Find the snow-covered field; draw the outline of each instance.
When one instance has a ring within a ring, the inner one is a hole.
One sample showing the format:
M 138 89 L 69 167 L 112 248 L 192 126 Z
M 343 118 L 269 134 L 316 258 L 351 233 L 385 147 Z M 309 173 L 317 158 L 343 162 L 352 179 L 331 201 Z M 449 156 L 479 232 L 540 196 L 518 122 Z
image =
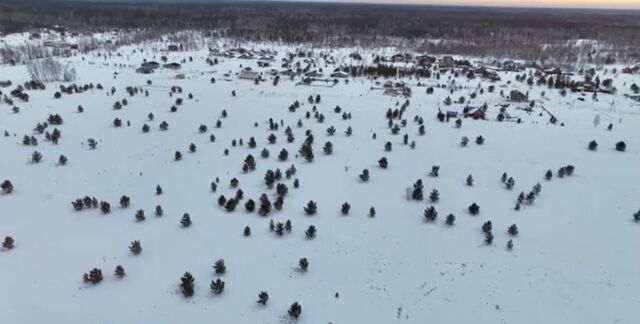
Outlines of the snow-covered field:
M 29 90 L 30 102 L 15 101 L 21 112 L 13 113 L 10 105 L 0 104 L 0 131 L 10 135 L 0 138 L 0 181 L 11 180 L 15 191 L 0 196 L 0 237 L 13 236 L 16 247 L 0 251 L 0 323 L 288 323 L 287 309 L 294 301 L 302 305 L 301 323 L 637 323 L 640 316 L 640 261 L 637 250 L 640 239 L 640 226 L 632 217 L 640 207 L 640 106 L 623 96 L 638 76 L 610 73 L 620 91 L 615 96 L 601 94 L 598 101 L 572 93 L 563 98 L 557 90 L 514 81 L 515 74 L 502 73 L 494 93 L 486 91 L 490 81 L 460 77 L 455 82 L 466 88 L 453 93 L 439 87 L 430 95 L 412 79 L 405 80 L 414 90 L 404 116 L 408 123 L 394 136 L 387 126 L 386 111 L 404 102 L 404 98 L 384 96 L 371 79 L 352 78 L 333 87 L 301 86 L 285 77 L 275 87 L 270 79 L 257 85 L 234 76 L 243 66 L 257 67 L 255 60 L 225 59 L 213 67 L 206 64 L 207 51 L 169 53 L 169 62 L 187 59 L 180 71 L 161 69 L 150 75 L 135 74 L 134 68 L 144 59 L 159 61 L 159 57 L 125 48 L 122 56 L 100 57 L 93 53 L 68 59 L 78 72 L 77 84 L 99 83 L 105 88 L 53 99 L 59 83 L 47 83 L 47 90 Z M 462 126 L 436 120 L 437 108 L 462 110 L 462 105 L 443 106 L 442 101 L 449 95 L 455 100 L 479 87 L 486 90 L 469 104 L 488 104 L 487 120 L 462 119 Z M 506 102 L 498 91 L 529 90 L 529 99 L 539 99 L 563 124 L 552 125 L 537 106 L 531 114 L 514 108 L 528 104 L 511 104 L 507 112 L 522 119 L 522 123 L 495 121 L 500 103 Z M 263 183 L 266 170 L 280 168 L 288 191 L 281 211 L 273 209 L 267 217 L 245 211 L 244 204 L 250 198 L 256 201 L 265 192 L 273 204 L 277 193 Z M 51 114 L 59 114 L 64 122 L 57 127 L 63 134 L 57 146 L 32 130 Z M 14 86 L 0 89 L 5 94 L 30 78 L 24 66 L 1 66 L 0 80 L 13 80 Z M 111 203 L 111 213 L 104 215 L 97 209 L 74 210 L 70 202 L 87 195 Z M 311 163 L 296 155 L 309 129 L 313 134 L 315 159 Z M 534 202 L 514 211 L 518 193 L 527 192 L 539 182 L 543 189 Z M 195 296 L 185 299 L 178 286 L 185 270 L 195 277 Z M 218 205 L 218 196 L 233 197 L 240 187 L 245 195 L 233 213 Z M 424 200 L 407 200 L 406 191 L 418 178 L 424 182 Z M 307 97 L 321 95 L 317 108 L 325 117 L 323 124 L 304 115 L 313 108 Z M 269 222 L 292 222 L 292 232 L 279 236 L 269 230 Z M 82 275 L 97 266 L 105 278 L 97 285 L 83 282 Z M 208 286 L 217 277 L 227 282 L 223 293 L 215 296 Z M 492 221 L 494 241 L 487 245 L 481 227 L 487 221 Z M 257 160 L 256 170 L 244 173 L 241 166 L 249 153 Z M 557 178 L 557 169 L 570 164 L 576 166 L 574 175 Z M 310 199 L 318 203 L 318 214 L 308 217 L 303 209 Z M 217 259 L 224 259 L 228 272 L 218 276 L 212 267 Z M 426 221 L 424 209 L 433 205 L 439 213 L 435 221 Z M 128 96 L 126 86 L 142 87 L 149 95 Z M 127 248 L 133 240 L 140 240 L 143 252 L 136 256 Z M 421 136 L 413 116 L 423 116 L 427 134 Z M 500 180 L 504 171 L 516 181 L 511 191 Z M 37 137 L 38 146 L 22 145 L 24 134 Z M 310 224 L 317 227 L 317 238 L 305 239 L 305 231 Z M 260 290 L 271 296 L 265 307 L 256 302 Z M 179 223 L 184 213 L 189 213 L 193 224 L 185 229 Z M 120 280 L 113 275 L 115 266 L 122 265 L 127 275 Z M 306 256 L 310 265 L 306 272 L 299 271 L 298 260 Z M 466 208 L 474 202 L 481 206 L 479 215 L 471 215 Z M 128 209 L 118 205 L 122 194 L 132 198 Z M 283 174 L 293 163 L 298 172 L 289 180 Z M 326 156 L 321 147 L 331 140 L 334 153 Z M 175 113 L 169 112 L 177 97 L 185 100 Z M 425 84 L 446 84 L 447 73 L 442 80 L 422 79 Z M 614 150 L 618 140 L 628 144 L 625 153 Z M 290 154 L 284 163 L 276 158 L 284 147 Z M 30 162 L 35 149 L 43 155 L 41 163 Z M 438 202 L 428 200 L 433 188 L 441 192 Z M 144 209 L 147 220 L 135 221 L 136 210 Z M 286 125 L 292 128 L 295 142 L 287 143 Z M 506 228 L 516 223 L 520 234 L 512 237 Z M 113 103 L 126 98 L 129 104 L 115 111 Z M 363 183 L 358 176 L 366 167 L 371 179 Z M 333 110 L 336 106 L 353 116 L 347 120 Z M 429 175 L 433 164 L 441 166 L 438 178 Z M 377 166 L 381 156 L 390 161 L 387 170 Z M 268 118 L 284 125 L 270 132 Z M 340 212 L 344 201 L 352 205 L 348 216 Z M 56 165 L 61 153 L 68 157 L 67 166 Z M 453 227 L 444 223 L 448 213 L 456 216 Z M 153 216 L 156 204 L 165 209 L 162 217 Z M 587 150 L 590 140 L 598 141 L 598 151 Z M 97 149 L 88 148 L 87 138 L 98 140 Z M 297 100 L 302 106 L 294 113 L 287 108 Z M 171 86 L 180 86 L 184 92 L 169 95 Z M 459 145 L 463 135 L 471 139 L 467 147 Z M 464 181 L 470 173 L 476 181 L 469 187 Z M 402 144 L 405 133 L 416 148 Z M 255 137 L 257 148 L 248 148 L 249 137 Z M 276 144 L 268 144 L 267 135 L 276 134 Z M 479 134 L 487 140 L 481 146 L 474 142 Z M 549 168 L 555 173 L 550 181 L 543 177 Z M 161 121 L 169 123 L 168 131 L 159 131 Z M 123 127 L 113 127 L 114 118 L 121 118 Z M 229 187 L 232 177 L 239 180 L 238 188 Z M 325 132 L 331 125 L 337 129 L 332 137 Z M 268 159 L 260 156 L 263 147 L 270 151 Z M 181 161 L 174 160 L 176 150 L 184 153 Z M 223 73 L 231 72 L 232 82 L 224 81 Z M 211 183 L 218 177 L 217 192 L 212 192 Z M 383 149 L 387 140 L 393 144 L 391 152 Z M 251 236 L 243 236 L 245 225 L 251 228 Z M 594 115 L 600 115 L 601 122 L 594 128 Z M 190 142 L 196 144 L 197 152 L 189 153 Z M 233 140 L 243 139 L 243 145 L 231 146 Z M 293 178 L 299 178 L 300 188 L 293 188 Z M 156 185 L 162 186 L 163 195 L 156 195 Z M 141 131 L 144 124 L 151 126 L 148 134 Z M 204 134 L 198 131 L 202 123 L 208 128 Z M 343 133 L 350 125 L 353 136 Z M 376 217 L 368 216 L 373 205 Z M 505 248 L 510 239 L 514 249 Z

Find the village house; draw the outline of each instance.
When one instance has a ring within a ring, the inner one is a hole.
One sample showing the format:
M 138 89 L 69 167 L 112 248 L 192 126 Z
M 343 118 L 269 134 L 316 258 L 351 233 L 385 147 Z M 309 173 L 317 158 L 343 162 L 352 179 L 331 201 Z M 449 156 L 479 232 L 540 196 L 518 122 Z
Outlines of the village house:
M 362 57 L 359 53 L 355 52 L 354 52 L 349 54 L 349 57 L 354 60 L 362 60 Z
M 136 73 L 143 74 L 150 74 L 154 72 L 154 68 L 142 66 L 136 69 Z
M 155 69 L 160 67 L 160 64 L 157 62 L 153 61 L 149 61 L 147 62 L 143 62 L 141 65 L 142 68 L 146 68 Z
M 437 62 L 435 57 L 424 54 L 425 55 L 420 55 L 416 56 L 415 60 L 417 65 L 422 66 L 429 66 Z
M 181 65 L 179 63 L 171 62 L 173 63 L 164 64 L 163 66 L 164 68 L 176 70 L 181 68 Z
M 442 69 L 443 68 L 453 68 L 455 65 L 455 60 L 450 56 L 443 56 L 438 62 L 438 67 Z
M 468 106 L 463 109 L 464 116 L 469 117 L 477 120 L 478 119 L 484 119 L 485 117 L 485 113 L 484 109 L 481 108 L 483 107 L 472 106 Z
M 287 70 L 280 71 L 279 74 L 283 76 L 294 76 L 298 74 L 293 70 L 291 69 L 285 69 Z
M 308 72 L 307 72 L 304 74 L 306 78 L 307 77 L 316 78 L 324 76 L 323 75 L 323 74 L 316 70 L 312 70 Z
M 348 78 L 349 76 L 350 75 L 346 72 L 339 70 L 341 69 L 336 69 L 330 76 L 333 78 Z
M 248 80 L 252 80 L 252 81 L 260 78 L 260 74 L 258 72 L 254 71 L 249 67 L 245 67 L 247 68 L 242 69 L 240 73 L 238 73 L 238 77 L 239 79 Z

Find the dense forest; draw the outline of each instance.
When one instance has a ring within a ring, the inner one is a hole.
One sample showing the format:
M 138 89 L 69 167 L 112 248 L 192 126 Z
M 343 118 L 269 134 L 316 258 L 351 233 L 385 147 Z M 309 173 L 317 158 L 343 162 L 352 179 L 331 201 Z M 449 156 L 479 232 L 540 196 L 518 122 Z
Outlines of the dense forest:
M 640 30 L 640 11 L 599 10 L 493 8 L 393 5 L 333 4 L 276 2 L 218 2 L 207 4 L 136 4 L 41 1 L 31 2 L 5 2 L 0 5 L 0 32 L 8 33 L 55 25 L 62 25 L 75 30 L 102 28 L 153 28 L 156 32 L 190 29 L 214 31 L 214 35 L 233 37 L 244 40 L 264 40 L 297 43 L 311 42 L 324 45 L 397 46 L 438 54 L 459 54 L 534 59 L 560 58 L 565 61 L 579 55 L 593 56 L 594 62 L 609 63 L 617 61 L 631 62 L 640 59 L 640 46 L 637 41 Z M 587 39 L 591 42 L 575 42 Z

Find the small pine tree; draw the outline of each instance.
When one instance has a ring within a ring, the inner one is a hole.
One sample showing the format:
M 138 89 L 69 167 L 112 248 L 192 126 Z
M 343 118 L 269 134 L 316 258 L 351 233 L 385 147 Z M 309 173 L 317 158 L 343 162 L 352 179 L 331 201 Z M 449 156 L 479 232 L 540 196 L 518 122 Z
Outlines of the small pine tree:
M 331 155 L 333 152 L 333 145 L 330 141 L 326 142 L 323 148 L 324 153 L 327 155 Z
M 376 211 L 374 207 L 370 207 L 369 211 L 369 215 L 371 218 L 375 217 L 376 213 Z
M 291 232 L 292 230 L 292 224 L 290 220 L 287 220 L 285 223 L 285 229 L 287 232 Z
M 284 224 L 280 222 L 279 222 L 275 224 L 275 230 L 274 228 L 275 233 L 279 236 L 282 236 L 284 234 L 285 228 Z
M 32 163 L 39 163 L 42 159 L 42 154 L 40 152 L 36 151 L 35 150 L 32 154 L 32 158 L 31 159 Z
M 423 186 L 422 181 L 423 180 L 419 179 L 413 184 L 413 190 L 411 194 L 411 198 L 415 200 L 422 200 L 423 198 Z
M 468 137 L 464 136 L 461 139 L 461 143 L 460 141 L 461 146 L 466 147 L 468 145 L 469 139 Z
M 508 227 L 508 233 L 513 236 L 519 235 L 518 234 L 518 228 L 516 224 L 512 224 L 512 225 Z
M 181 219 L 180 224 L 185 228 L 191 226 L 192 222 L 191 223 L 190 215 L 187 213 L 185 213 Z
M 491 232 L 489 232 L 485 234 L 485 242 L 487 245 L 491 245 L 493 241 L 494 236 L 493 235 Z
M 126 275 L 125 270 L 122 265 L 118 265 L 115 267 L 114 274 L 117 278 L 121 279 Z
M 564 167 L 562 167 L 558 169 L 557 174 L 559 178 L 563 178 L 566 174 L 566 168 Z
M 439 172 L 440 166 L 436 165 L 432 166 L 432 169 L 430 175 L 433 177 L 437 177 L 439 176 Z
M 309 263 L 307 259 L 308 258 L 301 258 L 298 263 L 299 267 L 302 272 L 306 272 L 308 269 Z
M 266 194 L 263 194 L 260 198 L 260 204 L 258 212 L 261 216 L 265 216 L 269 214 L 271 210 L 271 203 L 268 198 Z
M 350 208 L 351 207 L 349 203 L 346 202 L 342 204 L 341 209 L 341 213 L 346 216 L 347 215 L 349 214 Z
M 305 235 L 307 239 L 311 239 L 315 237 L 316 235 L 317 230 L 315 226 L 314 225 L 310 225 L 305 232 Z
M 226 203 L 224 207 L 228 212 L 233 212 L 235 209 L 238 203 L 238 200 L 234 198 L 230 198 Z
M 156 217 L 160 217 L 163 216 L 163 210 L 161 206 L 159 205 L 158 204 L 155 208 L 155 215 Z
M 509 190 L 513 189 L 513 187 L 515 184 L 515 180 L 511 177 L 509 177 L 505 183 L 506 188 Z
M 130 198 L 128 196 L 124 195 L 120 197 L 120 204 L 122 208 L 126 208 L 129 207 L 130 203 Z
M 620 141 L 618 142 L 617 142 L 615 147 L 617 151 L 622 152 L 624 152 L 626 149 L 626 143 L 624 141 Z
M 502 183 L 506 183 L 506 182 L 508 178 L 508 176 L 506 172 L 504 172 L 501 177 L 501 181 Z
M 250 199 L 245 203 L 245 207 L 246 211 L 250 213 L 254 211 L 255 209 L 255 201 L 253 199 Z
M 180 151 L 176 151 L 174 155 L 175 162 L 176 161 L 180 161 L 182 158 L 182 153 Z
M 477 215 L 478 214 L 480 209 L 479 205 L 477 205 L 474 201 L 468 208 L 469 212 L 473 215 Z
M 10 236 L 6 236 L 2 244 L 3 249 L 10 250 L 14 248 L 15 240 Z
M 431 206 L 429 207 L 427 207 L 424 211 L 424 217 L 429 221 L 435 221 L 437 217 L 437 213 L 438 214 L 435 208 L 436 207 Z
M 104 201 L 103 201 L 101 202 L 100 203 L 100 209 L 103 214 L 109 214 L 110 212 L 110 204 L 108 202 Z
M 280 152 L 278 156 L 278 159 L 281 161 L 286 161 L 288 158 L 288 152 L 287 150 L 283 148 Z
M 142 247 L 141 246 L 140 241 L 136 240 L 130 243 L 132 244 L 129 246 L 129 250 L 135 255 L 139 255 L 142 251 Z
M 476 138 L 476 144 L 481 145 L 483 145 L 485 141 L 484 137 L 481 135 Z
M 97 284 L 101 282 L 103 278 L 102 272 L 100 268 L 95 268 L 86 273 L 83 276 L 83 281 L 86 283 Z
M 471 174 L 470 173 L 466 179 L 466 184 L 469 186 L 473 186 L 473 182 L 474 180 Z
M 60 155 L 59 159 L 58 160 L 58 164 L 59 166 L 63 166 L 67 164 L 68 160 L 68 158 L 64 155 Z
M 258 303 L 264 306 L 266 305 L 269 299 L 269 296 L 267 292 L 265 291 L 261 291 L 258 296 L 258 298 L 257 303 Z
M 217 201 L 218 201 L 219 206 L 224 206 L 227 200 L 226 199 L 224 195 L 220 195 Z
M 520 205 L 521 204 L 524 202 L 525 198 L 525 194 L 526 193 L 522 192 L 518 195 L 517 200 L 517 201 Z
M 223 259 L 220 259 L 215 262 L 213 267 L 215 271 L 216 274 L 221 275 L 225 273 L 226 273 L 226 267 L 225 263 Z
M 545 179 L 547 180 L 551 180 L 553 176 L 553 173 L 551 169 L 550 169 L 546 171 L 545 175 Z
M 138 209 L 135 215 L 135 218 L 137 222 L 141 222 L 145 220 L 146 218 L 143 209 Z
M 513 248 L 513 241 L 511 240 L 510 239 L 507 243 L 507 250 L 512 250 Z
M 437 189 L 433 189 L 431 192 L 429 197 L 430 197 L 431 202 L 435 202 L 439 201 L 439 193 Z
M 225 286 L 225 282 L 219 278 L 215 280 L 213 280 L 210 284 L 210 288 L 212 292 L 213 293 L 217 295 L 222 293 L 224 290 Z
M 310 200 L 307 205 L 308 206 L 304 207 L 304 210 L 307 215 L 315 215 L 317 211 L 317 205 L 314 201 Z
M 290 307 L 288 310 L 288 312 L 289 316 L 295 319 L 297 319 L 301 314 L 302 310 L 301 306 L 298 302 L 294 302 Z
M 488 233 L 492 231 L 492 222 L 490 221 L 486 221 L 482 226 L 482 230 L 484 233 Z
M 535 200 L 536 195 L 533 191 L 526 195 L 525 199 L 528 204 L 531 205 Z
M 572 165 L 567 165 L 566 167 L 565 165 L 565 170 L 567 175 L 570 176 L 572 176 L 575 170 L 575 167 Z
M 386 157 L 382 157 L 378 162 L 379 166 L 384 169 L 387 169 L 388 167 L 388 161 Z
M 593 141 L 590 141 L 588 145 L 588 149 L 592 151 L 596 151 L 598 146 L 598 144 L 595 140 L 591 140 Z
M 637 212 L 633 214 L 634 220 L 636 222 L 640 222 L 640 210 L 637 211 Z
M 455 220 L 455 216 L 453 214 L 449 214 L 446 218 L 445 222 L 446 222 L 447 225 L 452 226 L 454 224 Z
M 14 188 L 14 187 L 11 181 L 7 180 L 4 180 L 0 185 L 0 189 L 2 189 L 3 193 L 6 194 L 10 194 L 13 192 Z
M 249 237 L 251 234 L 251 230 L 249 226 L 245 226 L 243 233 L 243 234 L 245 237 Z
M 183 276 L 179 279 L 181 280 L 180 287 L 181 291 L 186 299 L 193 296 L 195 291 L 194 290 L 194 278 L 189 272 L 185 272 Z

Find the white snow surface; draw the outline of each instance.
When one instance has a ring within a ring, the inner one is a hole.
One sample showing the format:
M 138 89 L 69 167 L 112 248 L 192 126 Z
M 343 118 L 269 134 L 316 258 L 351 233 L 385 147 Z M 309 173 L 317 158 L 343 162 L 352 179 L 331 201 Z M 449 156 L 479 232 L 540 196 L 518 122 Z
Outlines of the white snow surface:
M 78 71 L 77 84 L 100 83 L 105 89 L 53 98 L 59 83 L 49 83 L 46 90 L 29 90 L 30 102 L 14 101 L 21 111 L 15 115 L 7 104 L 0 104 L 0 132 L 9 131 L 10 137 L 0 137 L 0 180 L 11 179 L 16 191 L 0 197 L 0 239 L 8 235 L 16 240 L 15 248 L 0 253 L 0 323 L 289 323 L 286 311 L 295 300 L 303 306 L 298 323 L 634 323 L 640 318 L 640 259 L 638 253 L 640 226 L 631 216 L 640 208 L 640 107 L 622 96 L 638 76 L 611 74 L 619 94 L 578 101 L 579 94 L 558 95 L 560 91 L 514 81 L 514 74 L 503 73 L 494 93 L 479 94 L 471 105 L 489 104 L 487 120 L 463 119 L 462 127 L 436 121 L 437 107 L 461 110 L 462 105 L 443 106 L 444 97 L 468 96 L 470 89 L 450 93 L 437 87 L 433 96 L 407 78 L 414 94 L 404 117 L 409 120 L 398 136 L 390 134 L 384 112 L 405 100 L 382 95 L 371 79 L 352 78 L 333 87 L 298 86 L 284 76 L 277 87 L 269 80 L 258 85 L 246 80 L 223 81 L 223 73 L 238 73 L 241 64 L 259 70 L 254 61 L 223 58 L 218 66 L 206 65 L 207 51 L 169 53 L 169 62 L 192 57 L 179 72 L 160 69 L 148 76 L 133 72 L 143 58 L 159 61 L 160 54 L 133 53 L 133 47 L 120 49 L 124 56 L 105 59 L 93 53 L 68 59 Z M 296 165 L 300 188 L 293 188 L 292 180 L 282 179 L 289 189 L 282 211 L 273 210 L 267 218 L 245 211 L 244 203 L 266 192 L 273 203 L 276 191 L 267 189 L 263 179 L 267 169 L 284 169 Z M 531 116 L 511 105 L 509 112 L 522 118 L 522 123 L 495 121 L 499 103 L 506 102 L 498 93 L 516 88 L 529 92 L 530 98 L 541 99 L 565 126 L 551 125 L 538 107 Z M 53 113 L 63 116 L 62 131 L 60 143 L 56 146 L 37 133 L 38 146 L 22 146 L 22 137 Z M 113 212 L 105 216 L 97 210 L 74 211 L 70 202 L 86 195 L 110 202 Z M 218 206 L 218 195 L 234 196 L 229 180 L 237 178 L 245 197 L 233 213 Z M 25 66 L 1 66 L 0 80 L 12 79 L 14 86 L 1 89 L 5 94 L 28 78 Z M 543 189 L 534 204 L 513 210 L 518 192 L 529 192 L 538 181 Z M 311 164 L 296 155 L 308 129 L 313 131 L 315 159 Z M 196 292 L 192 298 L 184 298 L 177 287 L 185 270 L 195 275 Z M 316 108 L 327 117 L 323 124 L 303 116 L 312 109 L 306 97 L 318 94 L 323 98 Z M 425 201 L 406 200 L 405 189 L 419 179 L 424 181 Z M 267 228 L 269 221 L 292 221 L 293 231 L 279 238 Z M 97 285 L 83 284 L 82 274 L 95 267 L 101 268 L 105 279 Z M 277 144 L 267 144 L 269 117 L 286 125 L 276 130 Z M 487 246 L 480 226 L 489 219 L 493 224 L 494 243 Z M 455 83 L 472 89 L 492 83 L 460 76 Z M 212 295 L 208 283 L 219 277 L 227 283 L 222 295 Z M 243 174 L 241 166 L 248 153 L 256 157 L 257 170 Z M 568 164 L 575 165 L 576 174 L 559 179 L 555 170 Z M 506 190 L 499 178 L 505 171 L 517 181 L 514 190 Z M 316 216 L 306 216 L 302 209 L 310 199 L 319 203 Z M 151 94 L 128 97 L 125 86 L 141 86 Z M 422 211 L 432 204 L 438 211 L 436 222 L 427 222 Z M 228 268 L 223 276 L 215 275 L 212 264 L 222 257 Z M 135 257 L 127 247 L 134 240 L 140 240 L 144 251 Z M 424 117 L 427 134 L 419 137 L 415 114 Z M 295 269 L 301 257 L 309 259 L 309 270 L 303 274 Z M 268 291 L 270 298 L 266 307 L 256 303 L 258 292 Z M 304 231 L 311 224 L 318 228 L 316 239 L 305 239 Z M 131 206 L 125 210 L 117 204 L 121 195 L 131 196 Z M 482 207 L 478 216 L 471 216 L 466 209 L 474 201 Z M 128 274 L 121 280 L 113 276 L 115 266 L 121 264 Z M 338 105 L 353 116 L 348 121 L 332 111 Z M 183 213 L 191 214 L 192 227 L 179 227 Z M 283 129 L 290 124 L 296 141 L 288 144 Z M 439 202 L 430 203 L 427 196 L 436 187 L 441 194 Z M 322 147 L 327 140 L 334 144 L 334 155 L 324 155 Z M 42 153 L 43 160 L 36 164 L 28 162 L 34 149 Z M 178 96 L 185 99 L 175 114 L 168 110 Z M 145 209 L 147 221 L 136 222 L 134 215 L 137 209 Z M 290 151 L 287 163 L 276 160 L 282 147 Z M 112 103 L 126 97 L 129 105 L 114 111 Z M 366 167 L 372 179 L 364 184 L 357 176 Z M 628 145 L 625 153 L 614 151 L 615 143 L 622 140 Z M 401 143 L 405 132 L 416 145 L 415 150 Z M 347 217 L 339 212 L 343 201 L 353 206 Z M 516 223 L 521 233 L 511 238 L 506 229 Z M 180 85 L 184 93 L 169 97 L 169 88 Z M 449 212 L 457 217 L 453 227 L 443 223 Z M 303 106 L 293 114 L 287 108 L 297 99 Z M 390 168 L 380 169 L 377 160 L 386 155 Z M 440 177 L 429 177 L 432 165 L 440 165 Z M 156 204 L 164 207 L 164 217 L 152 216 Z M 94 151 L 86 147 L 88 137 L 100 142 Z M 55 165 L 61 153 L 70 159 L 66 166 Z M 597 152 L 586 149 L 591 139 L 600 143 Z M 259 145 L 251 150 L 246 143 L 252 135 Z M 543 179 L 547 168 L 555 171 L 552 181 Z M 468 147 L 459 146 L 462 135 L 471 138 Z M 231 147 L 231 140 L 243 138 L 244 146 Z M 158 124 L 167 120 L 170 129 L 161 133 Z M 209 184 L 218 176 L 220 180 L 215 194 Z M 324 130 L 333 125 L 338 131 L 330 138 Z M 177 149 L 184 154 L 182 162 L 172 159 Z M 476 181 L 470 188 L 464 181 L 470 173 Z M 487 138 L 484 145 L 474 144 L 478 134 Z M 116 116 L 124 121 L 119 129 L 111 124 Z M 262 147 L 270 150 L 270 158 L 260 158 Z M 394 144 L 391 153 L 383 150 L 387 140 Z M 596 129 L 593 124 L 595 113 L 603 118 Z M 251 237 L 243 237 L 244 226 L 251 226 Z M 376 206 L 376 217 L 368 217 L 369 207 Z M 209 127 L 204 135 L 197 131 L 201 123 Z M 140 131 L 144 123 L 152 127 L 146 135 Z M 187 152 L 189 143 L 198 145 L 195 153 Z M 161 196 L 154 193 L 158 183 L 165 190 Z M 515 247 L 509 252 L 505 243 L 512 238 Z M 429 78 L 423 84 L 447 83 Z M 186 80 L 174 79 L 176 73 L 185 73 Z M 106 93 L 112 86 L 117 90 L 113 97 Z M 343 135 L 349 125 L 354 135 Z M 84 113 L 75 112 L 78 105 L 84 106 Z

